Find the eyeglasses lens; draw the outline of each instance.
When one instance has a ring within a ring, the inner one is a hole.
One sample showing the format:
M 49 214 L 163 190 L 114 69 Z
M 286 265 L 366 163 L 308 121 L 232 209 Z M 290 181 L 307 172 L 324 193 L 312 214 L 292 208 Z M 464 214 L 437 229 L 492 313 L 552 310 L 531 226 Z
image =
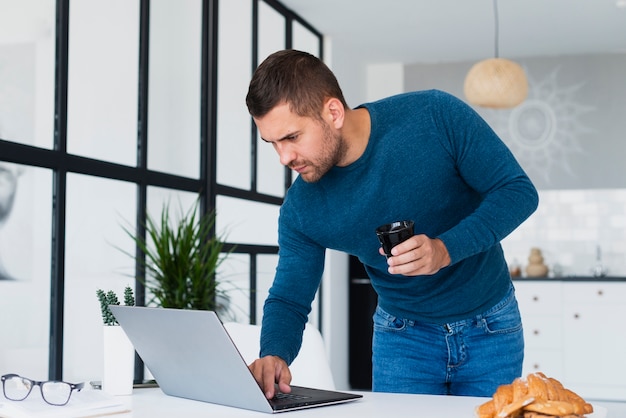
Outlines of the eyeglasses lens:
M 31 381 L 27 379 L 22 378 L 18 376 L 14 376 L 6 379 L 3 386 L 4 390 L 4 394 L 7 399 L 19 401 L 25 399 L 31 391 L 32 387 Z
M 71 393 L 71 387 L 68 383 L 62 382 L 46 382 L 41 385 L 41 389 L 44 400 L 49 403 L 55 405 L 62 405 L 66 404 L 69 400 Z

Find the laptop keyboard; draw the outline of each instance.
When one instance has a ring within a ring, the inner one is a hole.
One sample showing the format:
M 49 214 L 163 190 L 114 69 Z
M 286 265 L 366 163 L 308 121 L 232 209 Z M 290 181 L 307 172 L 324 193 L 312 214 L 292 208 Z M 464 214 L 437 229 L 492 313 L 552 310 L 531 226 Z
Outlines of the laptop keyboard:
M 275 401 L 281 402 L 279 401 L 288 402 L 297 401 L 311 398 L 308 396 L 291 394 L 289 393 L 277 393 L 271 400 L 277 402 Z
M 290 409 L 294 409 L 307 406 L 309 405 L 310 396 L 291 394 L 282 393 L 278 393 L 270 400 L 271 404 L 275 410 Z

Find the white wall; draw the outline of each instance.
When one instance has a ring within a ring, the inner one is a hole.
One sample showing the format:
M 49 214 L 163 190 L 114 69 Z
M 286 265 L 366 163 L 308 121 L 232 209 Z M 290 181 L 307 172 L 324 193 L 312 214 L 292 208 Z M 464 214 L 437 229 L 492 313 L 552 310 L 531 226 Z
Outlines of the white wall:
M 600 263 L 610 276 L 626 277 L 626 189 L 585 189 L 581 190 L 539 190 L 540 200 L 538 211 L 502 242 L 508 264 L 519 264 L 523 271 L 527 265 L 531 246 L 541 248 L 550 276 L 590 276 L 594 268 Z M 599 248 L 601 260 L 597 260 Z
M 386 97 L 404 92 L 404 65 L 401 63 L 391 63 L 387 64 L 373 64 L 367 65 L 366 70 L 367 77 L 366 81 L 367 101 L 374 101 Z
M 512 150 L 536 186 L 541 189 L 553 189 L 626 188 L 626 137 L 626 86 L 623 75 L 626 71 L 626 54 L 618 54 L 593 54 L 577 56 L 539 57 L 526 58 L 518 61 L 524 68 L 529 80 L 529 94 L 527 100 L 515 108 L 497 110 L 474 107 Z M 473 62 L 461 62 L 445 64 L 412 64 L 405 67 L 405 89 L 409 91 L 436 88 L 446 91 L 463 99 L 463 81 Z

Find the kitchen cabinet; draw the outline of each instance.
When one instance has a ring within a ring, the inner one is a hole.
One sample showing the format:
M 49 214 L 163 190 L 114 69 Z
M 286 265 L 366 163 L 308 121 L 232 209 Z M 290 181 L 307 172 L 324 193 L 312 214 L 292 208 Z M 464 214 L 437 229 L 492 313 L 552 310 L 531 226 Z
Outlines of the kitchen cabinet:
M 526 346 L 523 375 L 538 371 L 561 380 L 564 384 L 584 397 L 594 399 L 626 400 L 626 326 L 626 307 L 623 303 L 626 298 L 626 280 L 561 280 L 551 279 L 539 280 L 521 279 L 514 282 L 523 322 Z
M 626 307 L 623 302 L 626 298 L 626 283 L 593 282 L 587 283 L 564 283 L 563 290 L 563 346 L 564 377 L 574 387 L 594 398 L 626 399 Z
M 515 282 L 516 294 L 523 321 L 525 345 L 525 353 L 523 371 L 523 377 L 533 372 L 541 371 L 547 375 L 556 377 L 563 375 L 562 349 L 563 345 L 562 328 L 562 295 L 560 282 L 545 282 L 540 285 L 535 282 Z

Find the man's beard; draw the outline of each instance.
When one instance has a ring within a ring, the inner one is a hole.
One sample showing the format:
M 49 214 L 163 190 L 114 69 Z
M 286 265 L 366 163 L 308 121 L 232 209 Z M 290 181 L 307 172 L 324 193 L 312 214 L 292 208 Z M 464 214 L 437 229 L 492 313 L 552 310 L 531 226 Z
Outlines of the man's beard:
M 312 183 L 319 181 L 323 176 L 335 166 L 339 164 L 345 156 L 347 151 L 347 146 L 343 138 L 340 134 L 334 135 L 332 131 L 328 125 L 322 121 L 320 121 L 323 128 L 323 145 L 321 155 L 314 161 L 307 164 L 312 171 L 304 175 L 300 175 L 305 182 Z

